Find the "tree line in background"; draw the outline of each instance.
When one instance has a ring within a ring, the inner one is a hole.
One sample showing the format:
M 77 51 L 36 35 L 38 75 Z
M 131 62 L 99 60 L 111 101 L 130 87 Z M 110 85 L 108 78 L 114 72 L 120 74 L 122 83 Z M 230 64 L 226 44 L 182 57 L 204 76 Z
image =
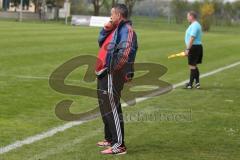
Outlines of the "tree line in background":
M 110 11 L 111 8 L 117 3 L 119 3 L 119 0 L 88 0 L 88 2 L 92 4 L 94 9 L 94 15 L 96 16 L 100 15 L 100 9 L 104 7 L 106 7 L 104 8 L 108 11 Z M 139 1 L 143 1 L 141 0 L 124 0 L 124 2 L 128 8 L 130 17 L 132 14 L 133 8 L 136 2 Z
M 215 23 L 216 25 L 220 25 L 224 24 L 231 25 L 235 23 L 239 23 L 240 19 L 240 1 L 230 2 L 224 2 L 224 0 L 207 0 L 201 1 L 189 2 L 186 0 L 172 0 L 171 4 L 171 8 L 174 18 L 175 16 L 176 23 L 183 23 L 183 22 L 186 18 L 186 14 L 189 10 L 193 10 L 197 12 L 199 16 L 201 22 L 203 26 L 203 31 L 207 31 L 209 30 L 212 23 Z
M 152 7 L 158 8 L 163 11 L 160 15 L 170 17 L 175 19 L 176 23 L 183 23 L 186 19 L 186 15 L 188 11 L 193 10 L 197 12 L 199 16 L 201 22 L 203 26 L 203 31 L 209 31 L 212 23 L 215 23 L 215 25 L 231 25 L 235 23 L 239 24 L 240 20 L 240 1 L 230 2 L 224 2 L 224 0 L 209 0 L 195 1 L 191 2 L 186 0 L 177 0 L 167 1 L 161 0 L 160 3 L 159 0 L 150 0 L 152 1 L 146 0 L 86 0 L 95 7 L 93 7 L 93 11 L 94 10 L 93 14 L 97 16 L 102 13 L 106 13 L 108 14 L 113 5 L 120 1 L 125 3 L 128 7 L 130 16 L 134 13 L 134 5 L 137 9 L 140 3 L 145 2 L 151 3 L 159 1 L 156 5 Z M 147 8 L 147 9 L 143 7 L 139 9 L 148 11 L 154 8 Z M 166 3 L 169 5 L 167 10 Z
M 186 0 L 174 0 L 170 1 L 164 0 L 69 0 L 71 3 L 71 14 L 86 14 L 98 16 L 99 15 L 108 15 L 112 7 L 117 3 L 125 3 L 129 10 L 129 15 L 137 14 L 137 10 L 141 12 L 141 15 L 150 16 L 148 13 L 154 10 L 160 13 L 156 16 L 163 16 L 173 19 L 178 23 L 183 23 L 186 19 L 186 13 L 191 10 L 196 11 L 200 16 L 200 20 L 202 24 L 205 31 L 209 30 L 212 23 L 214 23 L 217 25 L 221 25 L 225 24 L 230 25 L 240 22 L 240 1 L 230 2 L 224 2 L 224 0 L 206 0 L 190 2 Z M 35 12 L 40 13 L 43 6 L 54 7 L 57 11 L 63 7 L 65 0 L 28 0 L 23 0 L 23 4 L 24 8 L 28 8 L 30 1 L 34 4 L 35 8 Z M 16 7 L 18 7 L 20 3 L 20 0 L 10 0 L 11 4 Z M 148 4 L 151 3 L 151 7 L 147 7 L 146 4 Z
M 110 10 L 115 4 L 119 2 L 119 0 L 68 0 L 72 3 L 73 3 L 72 7 L 76 10 L 79 9 L 83 9 L 87 7 L 88 9 L 88 5 L 92 5 L 93 10 L 93 14 L 96 16 L 100 15 L 101 8 L 102 9 L 106 11 L 110 11 Z M 56 7 L 57 9 L 62 7 L 65 1 L 66 0 L 23 0 L 23 8 L 28 9 L 30 4 L 29 2 L 31 1 L 34 4 L 35 8 L 35 12 L 39 12 L 39 11 L 43 5 L 51 6 L 52 7 Z M 132 15 L 132 11 L 134 6 L 137 1 L 143 1 L 141 0 L 124 0 L 124 2 L 127 6 L 129 10 L 129 14 Z M 16 8 L 20 6 L 21 0 L 10 0 L 10 3 L 13 5 L 11 6 Z M 79 6 L 76 6 L 77 4 Z M 75 6 L 73 6 L 74 4 Z M 16 12 L 16 9 L 15 10 Z
M 193 2 L 185 0 L 173 0 L 168 2 L 169 4 L 169 12 L 163 16 L 167 16 L 174 17 L 177 24 L 178 23 L 183 23 L 186 19 L 186 15 L 188 11 L 193 10 L 197 12 L 203 27 L 204 32 L 205 31 L 209 31 L 210 29 L 211 24 L 214 23 L 217 25 L 231 25 L 235 23 L 239 23 L 240 21 L 240 1 L 230 2 L 224 2 L 224 0 L 211 0 L 193 1 Z M 109 11 L 114 4 L 119 2 L 119 0 L 87 0 L 90 2 L 94 5 L 94 15 L 99 15 L 100 13 L 100 8 L 104 9 L 104 7 L 108 13 Z M 133 14 L 133 10 L 136 3 L 140 3 L 144 1 L 145 0 L 124 0 L 124 2 L 127 6 L 129 10 L 130 16 Z M 156 3 L 159 5 L 164 5 L 164 0 L 160 2 L 162 3 Z M 152 2 L 149 1 L 149 3 L 154 2 L 154 0 L 150 1 Z M 159 7 L 160 9 L 160 6 L 153 6 L 155 7 Z M 161 10 L 166 10 L 166 6 L 165 8 Z M 150 10 L 152 9 L 151 7 Z

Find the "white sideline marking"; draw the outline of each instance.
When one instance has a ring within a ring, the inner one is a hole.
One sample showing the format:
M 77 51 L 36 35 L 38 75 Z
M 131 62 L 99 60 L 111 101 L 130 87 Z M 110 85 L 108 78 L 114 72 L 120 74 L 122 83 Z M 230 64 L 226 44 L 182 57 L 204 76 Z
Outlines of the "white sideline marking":
M 238 65 L 240 65 L 240 61 L 239 61 L 235 63 L 233 63 L 233 64 L 218 68 L 218 69 L 205 73 L 201 75 L 200 74 L 200 78 L 202 78 L 210 76 L 220 72 L 234 67 Z M 174 89 L 181 86 L 185 85 L 189 80 L 184 80 L 186 81 L 183 81 L 179 83 L 173 85 L 173 89 Z M 138 103 L 146 100 L 152 97 L 150 96 L 146 96 L 148 97 L 138 98 L 136 99 L 136 103 Z M 128 105 L 125 103 L 124 103 L 121 105 L 125 107 Z
M 17 141 L 9 145 L 0 148 L 0 154 L 2 154 L 10 151 L 17 148 L 21 147 L 26 144 L 30 144 L 45 138 L 50 137 L 54 135 L 59 132 L 62 132 L 68 129 L 77 125 L 79 125 L 85 122 L 86 121 L 77 121 L 75 122 L 69 122 L 65 124 L 51 129 L 45 132 L 43 132 L 39 134 L 32 136 L 20 141 Z
M 30 144 L 43 139 L 46 138 L 50 137 L 58 133 L 58 132 L 62 132 L 66 130 L 75 126 L 80 125 L 85 122 L 88 122 L 86 121 L 76 121 L 72 122 L 69 122 L 63 125 L 56 127 L 44 132 L 38 134 L 27 138 L 23 140 L 17 141 L 13 143 L 6 146 L 0 148 L 0 154 L 6 153 L 12 150 L 22 147 L 23 145 Z M 240 61 L 233 63 L 233 64 L 218 68 L 218 69 L 211 71 L 201 75 L 200 78 L 202 78 L 210 76 L 223 71 L 234 67 L 238 65 L 240 65 Z M 187 80 L 186 80 L 179 83 L 173 85 L 173 87 L 174 89 L 183 85 L 189 81 Z M 138 103 L 149 99 L 152 97 L 145 97 L 143 98 L 138 98 L 136 99 L 136 103 Z M 121 105 L 124 107 L 128 106 L 127 105 L 125 102 Z M 28 75 L 27 78 L 30 78 Z M 36 78 L 35 76 L 34 78 Z M 39 79 L 41 79 L 40 77 Z
M 50 156 L 55 155 L 59 153 L 65 152 L 63 151 L 67 149 L 69 149 L 74 146 L 80 143 L 85 140 L 92 138 L 92 137 L 98 135 L 96 134 L 101 133 L 99 129 L 94 132 L 93 133 L 81 136 L 78 137 L 67 142 L 68 143 L 61 144 L 59 147 L 59 145 L 53 148 L 53 147 L 50 148 L 44 151 L 34 155 L 28 159 L 26 160 L 39 160 L 44 159 Z
M 12 77 L 20 79 L 29 79 L 44 80 L 49 80 L 49 77 L 45 76 L 31 76 L 17 75 L 12 75 L 0 74 L 0 77 Z M 79 82 L 82 80 L 66 80 L 69 82 Z

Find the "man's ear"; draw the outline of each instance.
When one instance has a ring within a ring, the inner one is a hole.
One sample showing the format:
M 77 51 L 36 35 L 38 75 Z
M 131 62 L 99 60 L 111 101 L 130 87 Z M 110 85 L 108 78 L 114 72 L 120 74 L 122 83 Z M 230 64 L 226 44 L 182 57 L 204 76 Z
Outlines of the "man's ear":
M 121 14 L 119 12 L 118 15 L 119 19 L 121 19 Z

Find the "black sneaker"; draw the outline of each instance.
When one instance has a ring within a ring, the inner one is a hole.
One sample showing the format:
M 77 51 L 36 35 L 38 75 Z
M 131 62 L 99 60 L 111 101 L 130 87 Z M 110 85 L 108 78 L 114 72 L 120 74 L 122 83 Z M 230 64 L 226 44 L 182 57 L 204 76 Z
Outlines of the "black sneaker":
M 195 86 L 195 88 L 200 89 L 201 87 L 200 88 L 200 83 L 196 83 Z
M 192 89 L 193 88 L 191 84 L 190 86 L 190 83 L 186 83 L 184 89 Z

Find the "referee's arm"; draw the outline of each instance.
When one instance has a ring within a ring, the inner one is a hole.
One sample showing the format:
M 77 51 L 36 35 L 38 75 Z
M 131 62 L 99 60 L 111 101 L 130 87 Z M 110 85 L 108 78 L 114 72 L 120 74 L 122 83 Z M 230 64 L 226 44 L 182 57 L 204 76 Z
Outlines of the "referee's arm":
M 186 55 L 188 55 L 189 51 L 191 48 L 195 39 L 195 37 L 193 36 L 191 36 L 189 43 L 185 52 Z

